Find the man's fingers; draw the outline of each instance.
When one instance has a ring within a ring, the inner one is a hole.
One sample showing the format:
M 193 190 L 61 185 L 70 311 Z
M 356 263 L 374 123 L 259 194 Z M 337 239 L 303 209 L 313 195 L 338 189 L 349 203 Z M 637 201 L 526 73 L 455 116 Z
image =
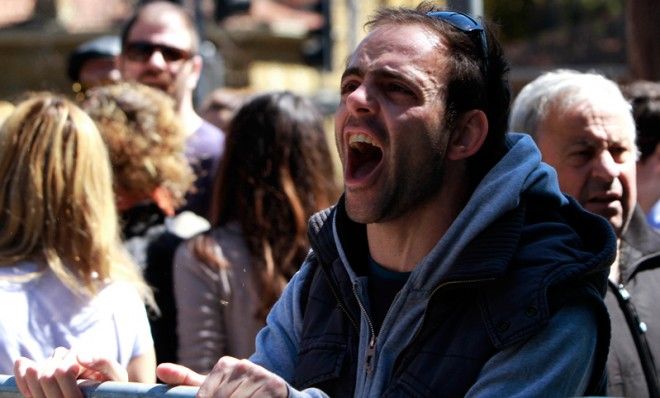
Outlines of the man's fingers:
M 72 357 L 68 355 L 68 350 L 58 348 L 53 353 L 50 358 L 46 360 L 39 371 L 38 381 L 46 397 L 51 398 L 61 398 L 66 397 L 60 387 L 60 381 L 57 379 L 62 379 L 62 383 L 65 384 L 64 378 L 68 378 L 74 382 L 78 374 L 79 366 L 74 361 Z
M 237 378 L 238 376 L 240 381 L 236 389 L 236 396 L 241 397 L 257 397 L 261 398 L 272 397 L 287 397 L 288 393 L 288 389 L 283 379 L 265 369 L 246 360 L 239 361 L 239 366 L 235 369 Z M 245 370 L 240 368 L 245 366 Z
M 98 381 L 111 381 L 128 382 L 128 374 L 125 368 L 115 361 L 105 358 L 97 358 L 89 357 L 79 354 L 77 356 L 77 361 L 87 369 L 82 369 L 81 377 L 92 379 Z
M 205 379 L 198 392 L 197 396 L 201 398 L 208 397 L 229 397 L 237 387 L 235 383 L 228 385 L 229 378 L 238 360 L 235 358 L 226 356 L 219 359 L 209 374 Z
M 32 398 L 27 382 L 26 377 L 27 367 L 35 362 L 27 358 L 21 357 L 15 361 L 14 366 L 14 374 L 17 387 L 22 395 L 26 398 Z
M 286 397 L 288 394 L 288 389 L 285 385 L 273 380 L 269 380 L 264 383 L 259 385 L 257 389 L 251 393 L 250 397 L 260 398 L 265 397 Z M 284 387 L 284 390 L 281 389 Z
M 239 365 L 241 361 L 233 357 L 225 356 L 220 358 L 202 384 L 199 388 L 198 397 L 230 397 L 236 390 L 240 384 L 240 376 L 245 373 L 245 368 Z
M 49 398 L 64 398 L 62 391 L 60 390 L 58 382 L 55 377 L 52 369 L 47 369 L 44 373 L 39 376 L 39 384 L 43 391 L 45 396 Z
M 39 382 L 39 373 L 37 369 L 33 367 L 28 367 L 25 373 L 25 377 L 29 392 L 28 396 L 35 398 L 44 398 L 45 396 L 43 391 Z
M 175 385 L 198 386 L 202 385 L 205 379 L 205 376 L 197 373 L 181 365 L 170 363 L 163 363 L 157 366 L 156 372 L 159 379 L 167 384 Z
M 286 397 L 288 393 L 288 389 L 284 380 L 264 368 L 253 363 L 248 360 L 241 360 L 230 357 L 223 357 L 217 363 L 200 388 L 198 393 L 198 397 L 248 397 L 256 396 L 273 397 Z
M 78 375 L 80 366 L 76 367 L 71 367 L 68 369 L 56 369 L 54 375 L 58 385 L 59 390 L 61 391 L 64 397 L 69 398 L 82 398 L 83 396 L 81 391 L 76 382 Z
M 53 376 L 57 384 L 57 389 L 67 398 L 82 398 L 82 393 L 77 385 L 76 380 L 82 372 L 84 368 L 78 363 L 76 350 L 59 347 L 55 349 L 51 361 L 58 361 L 59 363 L 55 362 L 55 367 L 53 371 Z
M 63 349 L 58 348 L 53 353 L 51 357 L 40 364 L 26 358 L 20 358 L 15 362 L 14 369 L 17 386 L 22 395 L 32 398 L 48 397 L 49 398 L 59 398 L 63 397 L 80 398 L 82 395 L 76 384 L 76 379 L 80 371 L 80 367 L 67 349 Z
M 252 381 L 250 365 L 253 363 L 246 361 L 242 361 L 232 357 L 223 357 L 217 363 L 209 375 L 209 379 L 199 390 L 209 396 L 215 396 L 230 397 L 235 393 L 240 393 L 240 396 L 250 396 L 250 390 L 254 390 Z M 218 382 L 212 382 L 213 380 Z

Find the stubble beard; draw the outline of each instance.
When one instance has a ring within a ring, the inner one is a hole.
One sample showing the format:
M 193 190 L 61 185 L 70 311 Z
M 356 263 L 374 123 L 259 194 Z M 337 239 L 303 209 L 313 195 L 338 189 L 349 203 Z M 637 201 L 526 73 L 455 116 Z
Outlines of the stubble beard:
M 390 180 L 390 184 L 375 198 L 371 206 L 363 203 L 355 203 L 362 200 L 357 192 L 353 198 L 350 192 L 346 192 L 345 206 L 348 217 L 355 222 L 364 224 L 381 223 L 396 220 L 417 209 L 429 201 L 434 199 L 443 186 L 445 150 L 443 150 L 432 158 L 425 172 L 399 173 Z

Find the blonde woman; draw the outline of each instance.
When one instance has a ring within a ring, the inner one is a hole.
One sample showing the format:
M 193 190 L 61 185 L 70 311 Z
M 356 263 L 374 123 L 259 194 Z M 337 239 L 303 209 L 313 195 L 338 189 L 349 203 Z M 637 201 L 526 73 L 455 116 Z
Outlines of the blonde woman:
M 107 151 L 94 122 L 74 104 L 59 95 L 40 93 L 20 102 L 0 129 L 0 285 L 0 373 L 16 373 L 19 390 L 26 396 L 43 396 L 45 390 L 37 383 L 26 384 L 23 376 L 37 372 L 35 363 L 61 357 L 66 351 L 80 362 L 73 361 L 67 371 L 89 378 L 99 377 L 98 371 L 106 368 L 108 358 L 121 363 L 120 373 L 112 378 L 141 382 L 155 382 L 155 355 L 144 303 L 150 301 L 150 293 L 139 272 L 122 247 L 119 237 L 110 166 Z M 45 376 L 54 369 L 40 371 Z

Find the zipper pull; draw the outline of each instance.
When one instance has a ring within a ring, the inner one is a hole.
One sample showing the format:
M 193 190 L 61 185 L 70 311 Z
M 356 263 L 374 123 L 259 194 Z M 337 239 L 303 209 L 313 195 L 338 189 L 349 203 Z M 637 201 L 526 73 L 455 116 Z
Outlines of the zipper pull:
M 367 375 L 368 374 L 372 374 L 374 365 L 373 363 L 375 352 L 375 336 L 372 335 L 367 349 L 366 360 L 366 366 L 365 366 Z
M 619 292 L 624 301 L 628 301 L 630 298 L 631 297 L 629 292 L 626 290 L 623 284 L 619 284 L 618 287 Z
M 648 328 L 647 324 L 639 319 L 639 316 L 631 302 L 630 304 L 632 307 L 632 313 L 634 320 L 638 326 L 639 332 L 643 334 L 647 332 Z M 623 284 L 619 284 L 618 287 L 619 292 L 623 300 L 626 302 L 630 301 L 631 297 L 630 293 L 626 290 Z

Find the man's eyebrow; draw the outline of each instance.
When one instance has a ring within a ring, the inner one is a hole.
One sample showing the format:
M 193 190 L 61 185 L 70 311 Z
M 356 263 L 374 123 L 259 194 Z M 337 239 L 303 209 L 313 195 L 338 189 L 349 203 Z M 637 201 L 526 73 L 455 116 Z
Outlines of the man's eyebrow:
M 374 72 L 374 75 L 379 78 L 395 79 L 402 80 L 410 80 L 404 74 L 393 71 L 392 70 L 382 69 L 383 70 L 378 70 Z
M 571 145 L 574 146 L 595 146 L 594 142 L 591 140 L 583 138 L 580 138 L 580 139 L 573 141 Z
M 585 139 L 583 138 L 579 140 L 574 142 L 568 146 L 567 147 L 567 148 L 572 149 L 583 149 L 594 150 L 599 147 L 603 147 L 602 146 L 601 144 L 589 139 Z
M 373 75 L 378 78 L 387 78 L 405 80 L 409 80 L 405 76 L 399 73 L 392 71 L 384 69 L 380 69 L 372 72 Z M 341 77 L 342 80 L 349 76 L 356 76 L 360 77 L 364 75 L 364 72 L 358 67 L 351 67 L 346 69 L 343 73 Z
M 342 74 L 341 79 L 343 80 L 345 77 L 350 76 L 362 76 L 363 73 L 362 72 L 359 67 L 350 67 L 346 69 L 345 70 Z

